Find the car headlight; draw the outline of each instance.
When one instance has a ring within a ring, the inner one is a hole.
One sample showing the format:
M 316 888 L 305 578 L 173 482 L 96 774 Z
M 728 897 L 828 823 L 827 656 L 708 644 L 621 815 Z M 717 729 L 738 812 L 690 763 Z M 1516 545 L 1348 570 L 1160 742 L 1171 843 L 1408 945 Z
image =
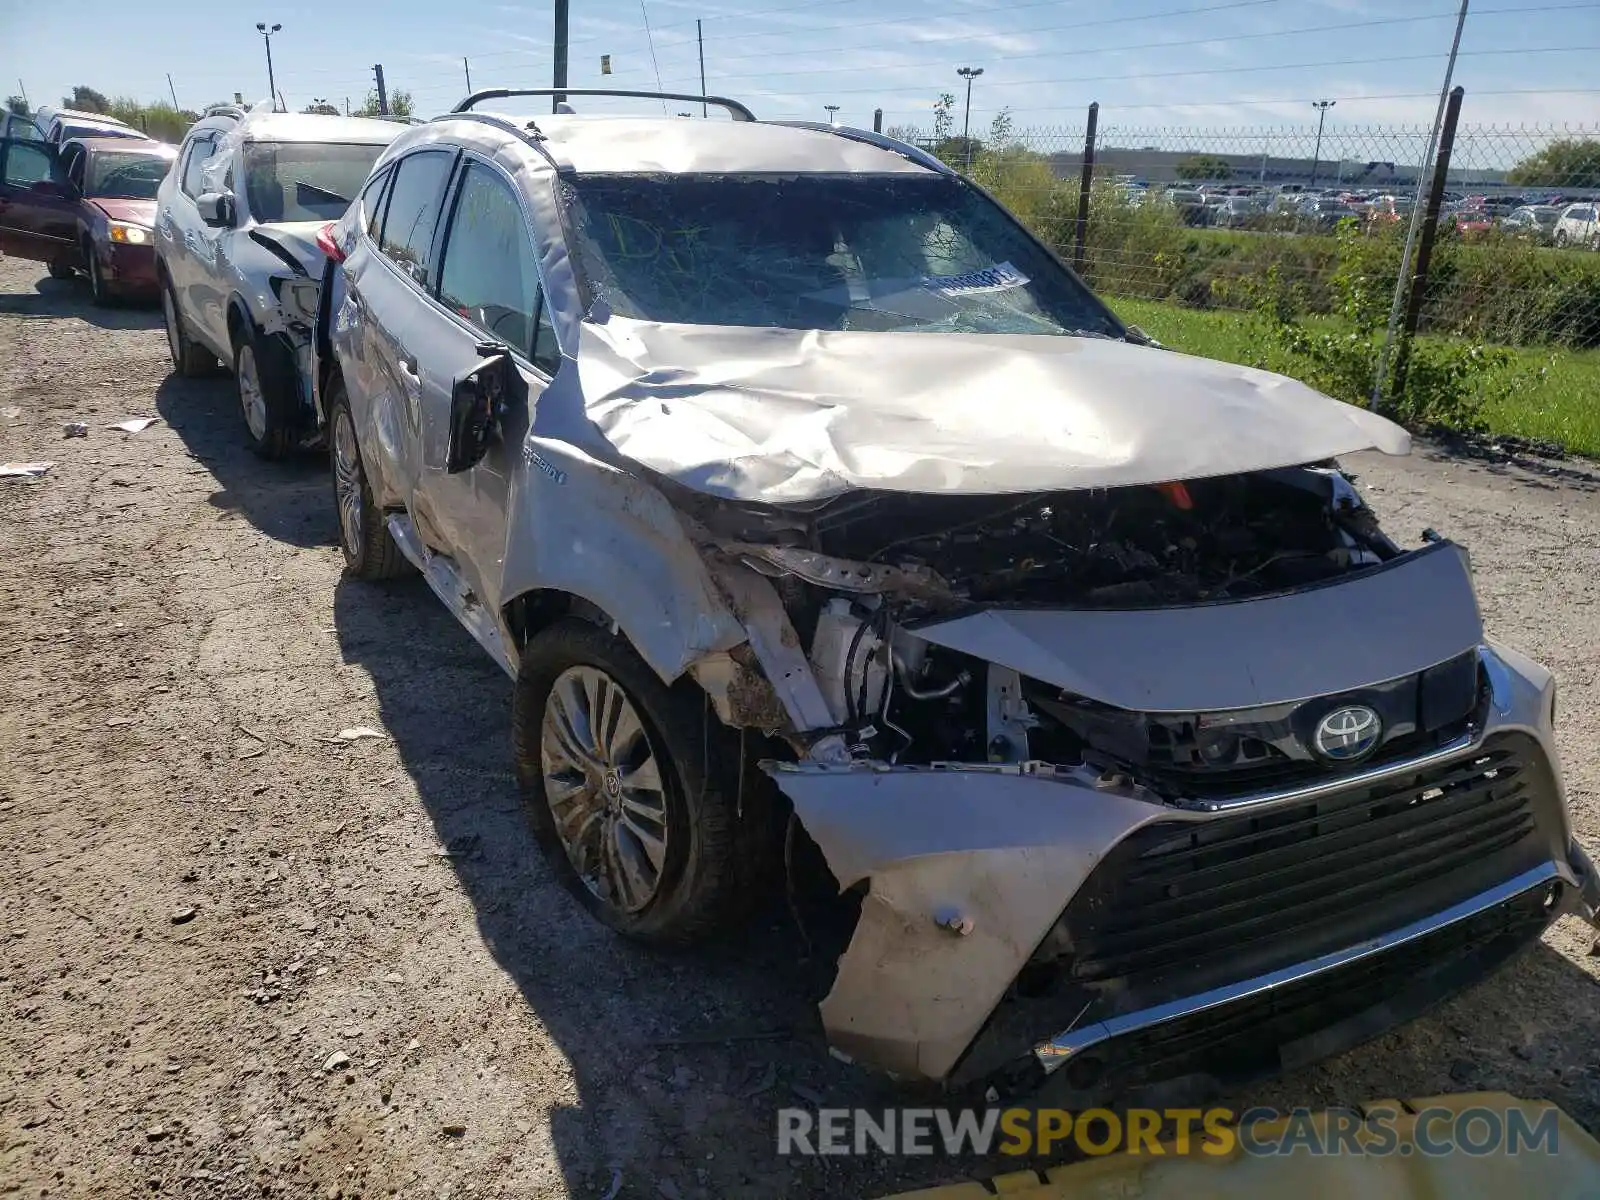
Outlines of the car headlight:
M 151 231 L 145 227 L 118 221 L 110 221 L 109 226 L 109 231 L 110 240 L 114 243 L 136 245 L 145 245 L 151 240 Z

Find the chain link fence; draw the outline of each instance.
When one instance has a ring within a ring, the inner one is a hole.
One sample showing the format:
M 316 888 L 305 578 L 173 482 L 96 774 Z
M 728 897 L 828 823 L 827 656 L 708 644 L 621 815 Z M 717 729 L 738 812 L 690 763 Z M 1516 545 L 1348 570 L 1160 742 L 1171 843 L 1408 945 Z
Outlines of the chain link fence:
M 1347 125 L 1218 129 L 1121 125 L 1099 114 L 1081 255 L 1075 255 L 1087 127 L 1008 130 L 1001 121 L 986 137 L 930 136 L 915 130 L 892 130 L 913 139 L 986 186 L 1071 262 L 1109 300 L 1153 301 L 1192 310 L 1253 309 L 1285 292 L 1309 316 L 1338 318 L 1353 271 L 1386 272 L 1391 292 L 1431 137 L 1428 126 Z M 1546 347 L 1558 354 L 1600 346 L 1600 126 L 1505 127 L 1462 123 L 1456 131 L 1421 315 L 1420 332 L 1464 336 L 1515 347 Z

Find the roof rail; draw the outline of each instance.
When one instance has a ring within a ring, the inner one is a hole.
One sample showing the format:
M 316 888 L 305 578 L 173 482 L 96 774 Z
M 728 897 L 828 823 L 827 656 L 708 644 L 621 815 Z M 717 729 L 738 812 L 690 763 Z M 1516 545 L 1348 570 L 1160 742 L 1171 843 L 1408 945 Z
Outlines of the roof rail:
M 813 121 L 787 120 L 767 123 L 829 133 L 876 147 L 901 156 L 931 170 L 944 174 L 957 174 L 954 169 L 935 156 L 921 148 L 877 132 Z
M 432 119 L 436 121 L 451 119 L 474 121 L 500 129 L 513 135 L 536 151 L 559 173 L 562 169 L 561 165 L 547 147 L 543 136 L 530 121 L 529 128 L 520 127 L 514 120 L 496 114 L 467 112 L 454 112 Z
M 501 88 L 480 91 L 470 94 L 451 111 L 456 114 L 468 112 L 482 101 L 520 96 L 580 97 L 595 96 L 669 100 L 714 105 L 727 110 L 736 122 L 754 122 L 756 118 L 749 108 L 737 101 L 722 97 L 652 91 L 571 88 L 561 89 L 509 89 Z

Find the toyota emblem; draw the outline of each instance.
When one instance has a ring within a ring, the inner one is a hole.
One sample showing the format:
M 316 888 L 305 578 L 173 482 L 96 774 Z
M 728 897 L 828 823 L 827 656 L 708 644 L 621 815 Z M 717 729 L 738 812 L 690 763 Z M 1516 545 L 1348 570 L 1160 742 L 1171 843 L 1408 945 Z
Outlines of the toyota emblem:
M 1317 725 L 1314 734 L 1314 746 L 1318 754 L 1328 760 L 1338 762 L 1350 762 L 1364 757 L 1378 745 L 1382 731 L 1382 723 L 1377 713 L 1370 707 L 1363 705 L 1347 705 L 1335 709 L 1326 714 Z

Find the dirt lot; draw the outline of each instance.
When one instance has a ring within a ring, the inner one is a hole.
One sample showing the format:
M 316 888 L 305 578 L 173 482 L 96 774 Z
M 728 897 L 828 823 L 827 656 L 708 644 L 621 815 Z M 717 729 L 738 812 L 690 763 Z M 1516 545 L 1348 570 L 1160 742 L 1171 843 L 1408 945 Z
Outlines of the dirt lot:
M 861 1197 L 966 1174 L 974 1163 L 778 1160 L 774 1109 L 793 1103 L 883 1101 L 886 1090 L 823 1053 L 812 1007 L 821 977 L 780 915 L 762 916 L 737 944 L 692 957 L 655 957 L 607 936 L 550 880 L 524 830 L 510 778 L 509 684 L 420 584 L 373 587 L 343 580 L 324 460 L 264 465 L 244 450 L 230 380 L 174 381 L 154 312 L 91 309 L 85 286 L 54 283 L 32 264 L 0 260 L 0 460 L 54 460 L 42 481 L 0 481 L 0 944 L 0 1192 L 31 1196 Z M 1561 736 L 1578 833 L 1600 853 L 1600 492 L 1584 470 L 1560 475 L 1424 452 L 1409 462 L 1353 463 L 1391 532 L 1411 541 L 1430 525 L 1470 546 L 1487 615 L 1500 634 L 1553 665 L 1561 680 Z M 1586 929 L 1570 919 L 1510 970 L 1404 1031 L 1232 1102 L 1321 1104 L 1489 1087 L 1556 1100 L 1591 1130 L 1600 1128 L 1600 993 Z M 107 426 L 140 414 L 163 420 L 137 436 Z M 338 745 L 336 732 L 365 724 L 387 736 Z M 67 420 L 89 422 L 88 439 L 63 440 Z

